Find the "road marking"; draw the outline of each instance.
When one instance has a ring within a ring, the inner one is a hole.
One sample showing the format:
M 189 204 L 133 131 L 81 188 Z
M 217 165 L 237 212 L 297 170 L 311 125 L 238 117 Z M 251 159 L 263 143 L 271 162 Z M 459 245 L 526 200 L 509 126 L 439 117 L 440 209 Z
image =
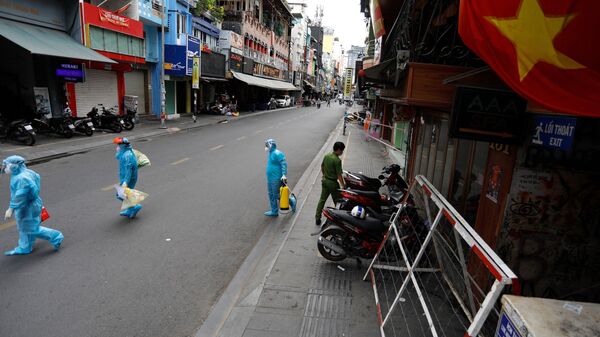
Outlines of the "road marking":
M 7 229 L 15 225 L 16 225 L 16 221 L 14 220 L 12 220 L 4 224 L 1 224 L 0 227 L 0 231 Z
M 224 147 L 225 146 L 221 144 L 221 145 L 216 146 L 210 149 L 210 151 L 214 151 Z
M 293 120 L 289 119 L 287 120 L 285 121 L 287 122 L 291 122 Z
M 235 140 L 240 141 L 247 138 L 246 136 L 243 136 L 238 138 Z
M 112 185 L 110 185 L 102 188 L 101 190 L 107 192 L 105 191 L 109 191 L 113 189 L 114 189 L 114 184 Z
M 258 134 L 264 131 L 263 129 L 259 130 L 258 129 L 255 133 L 254 131 L 254 134 Z
M 174 162 L 169 165 L 173 165 L 172 166 L 178 165 L 191 159 L 189 157 L 185 157 L 187 158 L 184 158 L 180 160 Z
M 270 126 L 265 129 L 272 129 L 273 127 L 274 126 Z

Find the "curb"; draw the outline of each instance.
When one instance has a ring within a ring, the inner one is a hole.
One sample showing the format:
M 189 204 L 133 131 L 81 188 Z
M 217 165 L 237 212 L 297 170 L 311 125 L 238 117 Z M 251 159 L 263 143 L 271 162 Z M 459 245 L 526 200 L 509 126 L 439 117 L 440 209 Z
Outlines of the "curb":
M 104 140 L 86 144 L 71 150 L 57 151 L 55 153 L 45 154 L 38 156 L 33 155 L 28 157 L 26 163 L 31 166 L 49 161 L 55 159 L 62 158 L 82 153 L 112 144 L 112 140 Z M 193 123 L 190 125 L 179 127 L 173 127 L 165 129 L 160 129 L 146 132 L 128 137 L 131 140 L 140 140 L 152 137 L 159 137 L 194 129 L 220 124 L 221 120 L 219 121 L 204 123 Z M 259 112 L 242 115 L 238 117 L 232 117 L 230 121 L 231 122 L 265 114 L 294 109 L 296 107 L 288 107 L 279 109 L 267 110 Z M 46 152 L 52 152 L 50 149 Z

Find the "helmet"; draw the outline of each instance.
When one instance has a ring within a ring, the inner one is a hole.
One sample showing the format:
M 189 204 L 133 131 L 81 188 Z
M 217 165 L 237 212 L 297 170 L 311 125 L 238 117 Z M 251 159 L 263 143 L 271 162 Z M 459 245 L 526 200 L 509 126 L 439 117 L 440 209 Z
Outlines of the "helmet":
M 124 137 L 117 137 L 113 139 L 113 143 L 121 145 L 122 144 L 130 144 L 130 143 L 128 139 Z
M 351 211 L 351 215 L 355 217 L 360 219 L 364 219 L 366 217 L 366 213 L 365 209 L 361 206 L 355 206 Z

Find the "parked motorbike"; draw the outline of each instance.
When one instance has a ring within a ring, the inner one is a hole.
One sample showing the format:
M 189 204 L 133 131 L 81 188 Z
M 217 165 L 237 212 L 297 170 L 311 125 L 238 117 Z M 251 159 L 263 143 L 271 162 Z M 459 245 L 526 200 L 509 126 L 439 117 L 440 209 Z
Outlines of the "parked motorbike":
M 362 219 L 353 216 L 350 211 L 328 208 L 322 212 L 327 219 L 323 225 L 319 234 L 317 246 L 320 253 L 325 259 L 336 262 L 343 260 L 348 257 L 355 257 L 367 259 L 373 258 L 385 236 L 389 226 L 389 221 L 384 221 L 368 216 Z M 415 256 L 426 236 L 428 230 L 413 206 L 406 205 L 398 220 L 397 226 L 400 238 L 407 249 L 406 253 L 410 257 Z M 385 249 L 382 249 L 381 258 L 387 261 L 397 261 L 402 255 L 396 240 L 396 236 L 392 236 L 386 243 Z
M 223 113 L 223 106 L 222 104 L 215 101 L 206 105 L 205 109 L 205 113 L 215 115 L 222 115 Z
M 378 178 L 371 178 L 361 173 L 357 173 L 348 171 L 343 171 L 343 177 L 347 188 L 356 190 L 373 191 L 378 191 L 383 185 L 394 190 L 407 190 L 408 186 L 405 180 L 401 177 L 399 173 L 401 169 L 399 165 L 395 164 L 391 164 L 383 168 L 381 173 Z
M 35 131 L 39 133 L 54 133 L 62 136 L 66 138 L 70 138 L 74 136 L 75 127 L 69 117 L 65 116 L 49 118 L 42 114 L 36 113 L 30 122 Z
M 102 113 L 100 115 L 98 107 L 93 107 L 91 111 L 87 115 L 91 120 L 95 128 L 100 129 L 109 130 L 113 132 L 118 133 L 122 132 L 123 128 L 122 123 L 124 122 L 119 120 L 118 116 L 105 108 L 101 103 L 97 105 L 102 109 Z
M 72 112 L 67 102 L 64 110 L 64 114 L 65 118 L 69 120 L 73 124 L 75 128 L 75 132 L 83 134 L 89 137 L 92 136 L 95 130 L 94 126 L 90 118 L 86 117 L 79 118 L 77 117 L 72 117 Z
M 0 118 L 0 138 L 9 140 L 13 140 L 26 144 L 24 145 L 33 146 L 36 141 L 35 132 L 33 128 L 29 122 L 23 119 L 10 121 L 4 118 Z
M 125 115 L 124 115 L 119 118 L 122 123 L 123 128 L 128 131 L 134 130 L 137 111 L 126 108 L 126 110 Z

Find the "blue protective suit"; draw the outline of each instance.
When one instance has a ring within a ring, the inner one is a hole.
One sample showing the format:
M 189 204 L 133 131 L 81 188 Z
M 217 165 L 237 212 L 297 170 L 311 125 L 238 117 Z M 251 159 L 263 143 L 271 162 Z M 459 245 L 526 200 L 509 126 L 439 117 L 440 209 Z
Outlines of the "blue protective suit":
M 119 150 L 116 154 L 115 158 L 119 161 L 119 184 L 122 185 L 126 183 L 128 188 L 135 188 L 138 177 L 138 165 L 136 157 L 130 144 L 119 144 Z M 133 218 L 141 210 L 142 206 L 141 205 L 137 205 L 121 211 L 119 215 Z M 118 196 L 117 199 L 121 200 Z
M 265 215 L 270 216 L 278 216 L 279 212 L 279 205 L 281 181 L 282 176 L 287 175 L 287 164 L 284 153 L 278 150 L 275 140 L 269 139 L 266 143 L 268 150 L 268 155 L 266 172 L 268 189 L 268 193 L 271 210 L 266 212 Z
M 40 190 L 40 176 L 35 172 L 26 168 L 24 158 L 17 156 L 10 156 L 2 162 L 6 166 L 10 166 L 11 170 L 10 189 L 10 203 L 9 208 L 13 209 L 19 236 L 18 246 L 14 249 L 10 251 L 6 251 L 4 255 L 12 255 L 27 254 L 31 253 L 36 239 L 39 238 L 49 241 L 57 251 L 64 238 L 63 234 L 59 231 L 41 226 L 41 218 L 40 216 L 43 204 L 42 200 L 39 196 Z

